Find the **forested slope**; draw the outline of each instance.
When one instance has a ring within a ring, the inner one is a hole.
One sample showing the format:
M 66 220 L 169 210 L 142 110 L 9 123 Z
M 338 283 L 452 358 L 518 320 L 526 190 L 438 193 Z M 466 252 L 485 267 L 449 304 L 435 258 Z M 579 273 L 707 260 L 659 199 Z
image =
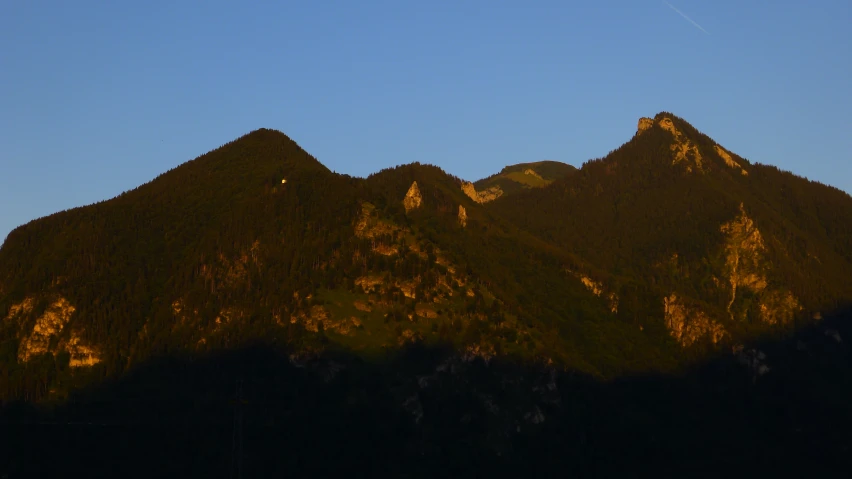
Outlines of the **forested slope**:
M 176 354 L 205 354 L 263 342 L 299 357 L 345 352 L 374 362 L 409 344 L 448 345 L 459 354 L 486 359 L 502 357 L 610 378 L 637 372 L 679 372 L 697 360 L 764 336 L 783 337 L 852 298 L 852 284 L 845 279 L 852 263 L 852 199 L 843 192 L 740 158 L 674 115 L 665 113 L 641 121 L 636 136 L 604 158 L 587 162 L 579 171 L 556 161 L 513 165 L 487 181 L 527 181 L 510 195 L 484 201 L 473 185 L 430 165 L 412 164 L 386 169 L 362 179 L 331 172 L 281 132 L 259 129 L 111 200 L 38 219 L 11 232 L 0 252 L 0 394 L 4 399 L 59 400 L 76 387 L 125 374 L 154 357 Z

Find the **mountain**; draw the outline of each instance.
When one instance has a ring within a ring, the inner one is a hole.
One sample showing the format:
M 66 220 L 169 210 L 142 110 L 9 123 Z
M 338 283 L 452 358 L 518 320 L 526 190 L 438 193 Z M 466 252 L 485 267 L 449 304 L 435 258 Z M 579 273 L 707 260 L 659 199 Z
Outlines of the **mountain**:
M 814 378 L 794 410 L 807 419 L 812 406 L 839 416 L 816 424 L 852 424 L 834 397 L 850 391 L 845 311 L 852 299 L 852 198 L 842 191 L 739 157 L 670 112 L 640 119 L 636 135 L 604 158 L 588 161 L 578 170 L 555 161 L 514 165 L 473 185 L 432 165 L 404 164 L 360 179 L 331 172 L 283 133 L 262 128 L 211 151 L 113 199 L 35 220 L 11 232 L 0 250 L 0 397 L 8 411 L 29 410 L 18 403 L 57 407 L 55 420 L 82 421 L 105 413 L 110 421 L 142 422 L 185 414 L 193 403 L 199 422 L 226 416 L 236 384 L 252 383 L 257 404 L 287 403 L 300 394 L 313 400 L 287 406 L 346 423 L 354 421 L 383 438 L 386 430 L 421 430 L 399 445 L 401 457 L 463 457 L 437 446 L 452 436 L 486 457 L 505 453 L 542 455 L 519 446 L 517 432 L 531 428 L 542 438 L 558 437 L 578 415 L 568 405 L 591 409 L 610 432 L 620 422 L 638 428 L 679 421 L 653 405 L 679 397 L 715 418 L 727 417 L 710 396 L 725 404 L 752 393 L 752 405 L 719 424 L 743 427 L 740 446 L 756 440 L 770 457 L 790 452 L 769 436 L 753 433 L 768 412 L 784 409 L 770 398 Z M 696 438 L 724 436 L 709 420 Z M 563 445 L 588 452 L 591 446 L 574 436 Z M 620 420 L 608 422 L 607 407 L 626 408 Z M 481 432 L 456 437 L 459 421 Z M 678 441 L 666 440 L 666 455 L 678 449 Z M 271 407 L 258 415 L 277 418 Z M 747 460 L 748 454 L 721 448 Z
M 641 118 L 636 137 L 604 158 L 587 162 L 578 174 L 566 177 L 547 188 L 487 205 L 517 226 L 577 254 L 595 269 L 588 272 L 599 289 L 620 299 L 619 315 L 637 320 L 663 317 L 673 337 L 686 347 L 699 342 L 723 343 L 726 338 L 741 338 L 797 324 L 825 310 L 832 310 L 852 295 L 852 287 L 847 279 L 852 260 L 852 198 L 842 191 L 783 172 L 772 166 L 753 164 L 731 152 L 674 115 L 662 112 L 653 119 Z M 637 299 L 632 292 L 651 286 L 659 300 L 656 315 L 630 311 Z
M 473 189 L 466 185 L 465 192 L 475 200 L 481 203 L 486 203 L 495 199 L 532 188 L 542 188 L 559 179 L 574 173 L 578 170 L 570 165 L 554 161 L 540 161 L 542 162 L 524 163 L 505 167 L 499 173 L 477 181 L 473 183 Z

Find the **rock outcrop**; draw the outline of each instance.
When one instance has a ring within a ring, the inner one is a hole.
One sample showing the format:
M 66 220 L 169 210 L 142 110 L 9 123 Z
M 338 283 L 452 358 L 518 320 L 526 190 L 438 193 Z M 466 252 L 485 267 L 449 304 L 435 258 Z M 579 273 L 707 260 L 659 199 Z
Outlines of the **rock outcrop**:
M 304 326 L 306 330 L 313 332 L 326 331 L 332 331 L 342 335 L 351 335 L 354 330 L 362 326 L 361 320 L 353 316 L 340 318 L 335 318 L 322 306 L 317 305 L 312 307 L 309 311 L 300 313 L 291 317 L 290 322 L 294 324 L 300 323 Z
M 638 120 L 637 134 L 640 134 L 654 126 L 654 120 L 651 118 L 643 117 Z
M 467 216 L 465 208 L 461 205 L 459 205 L 458 216 L 458 221 L 462 228 L 465 228 L 467 224 Z
M 721 159 L 722 158 L 726 165 L 734 169 L 739 171 L 742 176 L 748 176 L 748 172 L 724 149 L 718 145 L 714 145 L 714 149 Z
M 464 193 L 474 201 L 478 203 L 482 203 L 477 192 L 473 183 L 467 182 L 462 182 L 461 188 Z
M 34 305 L 34 299 L 31 297 L 25 297 L 21 303 L 14 304 L 11 306 L 6 319 L 12 319 L 17 317 L 20 315 L 26 315 L 31 313 Z
M 617 295 L 612 292 L 607 293 L 603 284 L 594 280 L 587 276 L 581 274 L 571 273 L 580 280 L 587 289 L 596 296 L 603 297 L 607 300 L 610 312 L 614 314 L 618 313 L 619 300 Z
M 721 226 L 721 230 L 726 236 L 726 270 L 731 289 L 731 297 L 727 308 L 729 313 L 737 298 L 738 288 L 746 288 L 755 293 L 761 293 L 767 286 L 767 281 L 765 276 L 766 268 L 763 257 L 766 250 L 762 236 L 753 221 L 747 216 L 743 204 L 740 204 L 740 213 L 735 219 Z
M 683 133 L 679 131 L 671 118 L 665 117 L 658 121 L 660 127 L 672 134 L 674 141 L 670 147 L 673 154 L 673 164 L 677 164 L 684 163 L 688 172 L 692 172 L 694 167 L 700 172 L 704 170 L 703 159 L 697 146 L 690 141 Z
M 21 332 L 18 354 L 18 362 L 25 362 L 40 354 L 55 354 L 60 351 L 67 351 L 70 355 L 69 366 L 73 368 L 95 365 L 101 361 L 100 354 L 96 348 L 90 345 L 84 344 L 77 331 L 71 332 L 69 337 L 67 328 L 72 316 L 76 309 L 66 298 L 60 296 L 53 299 L 37 319 L 30 330 Z M 18 321 L 20 325 L 26 322 L 26 316 L 32 314 L 36 301 L 35 297 L 27 297 L 20 303 L 12 305 L 5 321 Z M 59 340 L 64 335 L 68 340 Z
M 76 308 L 69 303 L 65 298 L 59 297 L 48 306 L 42 316 L 38 318 L 32 330 L 21 339 L 20 346 L 18 353 L 18 360 L 23 363 L 36 355 L 50 352 L 50 346 L 51 338 L 59 335 L 69 321 Z
M 364 293 L 368 294 L 374 292 L 379 292 L 384 284 L 384 279 L 380 276 L 363 276 L 356 279 L 355 282 L 356 285 L 361 287 Z
M 701 172 L 705 171 L 704 159 L 701 154 L 697 146 L 684 135 L 676 126 L 674 122 L 671 118 L 665 117 L 655 123 L 654 119 L 643 117 L 638 120 L 637 135 L 641 134 L 657 125 L 672 134 L 674 141 L 670 148 L 673 154 L 673 164 L 685 163 L 687 171 L 691 172 L 695 170 Z M 719 145 L 714 145 L 715 152 L 727 166 L 736 170 L 743 176 L 748 176 L 748 172 L 744 168 L 731 154 Z
M 665 323 L 671 336 L 683 347 L 688 347 L 705 338 L 709 339 L 713 344 L 717 344 L 727 336 L 727 332 L 722 325 L 711 319 L 701 310 L 684 304 L 676 294 L 672 293 L 669 297 L 664 298 Z
M 65 349 L 69 352 L 70 356 L 69 366 L 73 368 L 93 366 L 101 362 L 101 358 L 99 352 L 93 347 L 83 344 L 79 336 L 74 333 L 65 345 Z
M 478 192 L 480 203 L 487 203 L 495 200 L 504 195 L 504 193 L 502 189 L 499 185 L 495 185 L 486 189 L 482 191 Z
M 768 275 L 772 266 L 766 259 L 767 250 L 762 235 L 753 220 L 747 215 L 744 205 L 740 204 L 740 214 L 733 220 L 720 226 L 726 237 L 725 251 L 726 255 L 726 274 L 730 288 L 730 299 L 727 306 L 727 310 L 732 320 L 744 319 L 734 312 L 740 290 L 747 290 L 759 299 L 759 317 L 762 322 L 769 325 L 789 323 L 803 307 L 790 291 L 769 287 Z
M 365 201 L 362 205 L 362 211 L 355 226 L 355 234 L 357 238 L 368 239 L 378 238 L 384 236 L 394 236 L 401 228 L 388 221 L 383 220 L 376 215 L 375 206 Z
M 532 176 L 540 180 L 544 181 L 544 178 L 531 168 L 529 168 L 524 171 L 525 176 L 526 175 Z
M 481 191 L 477 191 L 472 183 L 468 182 L 463 182 L 461 187 L 463 192 L 474 201 L 480 204 L 483 204 L 495 200 L 503 195 L 503 191 L 501 187 L 497 185 L 493 186 Z
M 422 197 L 418 186 L 416 181 L 414 181 L 409 189 L 406 194 L 403 200 L 403 204 L 406 212 L 409 212 L 420 207 L 422 203 Z

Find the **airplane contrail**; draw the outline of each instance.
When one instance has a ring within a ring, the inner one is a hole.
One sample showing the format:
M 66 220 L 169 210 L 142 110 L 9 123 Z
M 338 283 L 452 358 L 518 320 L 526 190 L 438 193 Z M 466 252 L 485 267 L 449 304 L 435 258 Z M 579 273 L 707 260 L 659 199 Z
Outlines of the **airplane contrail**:
M 706 30 L 688 16 L 666 1 L 662 2 L 664 3 L 673 10 L 691 23 L 696 27 L 706 34 L 710 35 L 709 34 Z

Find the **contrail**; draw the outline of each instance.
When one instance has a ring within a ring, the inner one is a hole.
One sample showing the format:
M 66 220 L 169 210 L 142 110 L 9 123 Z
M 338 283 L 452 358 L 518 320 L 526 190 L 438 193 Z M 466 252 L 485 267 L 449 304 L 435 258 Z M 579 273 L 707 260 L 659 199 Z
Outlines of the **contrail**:
M 664 0 L 663 4 L 664 3 L 673 10 L 691 23 L 696 27 L 706 34 L 710 35 L 709 34 L 706 30 L 693 20 L 668 2 Z

